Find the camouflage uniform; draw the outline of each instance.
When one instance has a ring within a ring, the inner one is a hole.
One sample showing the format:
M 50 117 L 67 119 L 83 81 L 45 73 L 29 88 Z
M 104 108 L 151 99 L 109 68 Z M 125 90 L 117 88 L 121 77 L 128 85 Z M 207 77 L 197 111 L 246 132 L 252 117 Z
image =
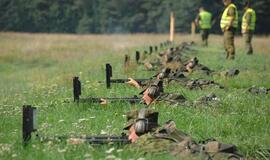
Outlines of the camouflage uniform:
M 194 68 L 193 70 L 198 71 L 202 73 L 207 75 L 211 75 L 214 71 L 209 68 L 208 67 L 201 64 L 197 64 Z
M 248 92 L 255 94 L 270 94 L 270 88 L 260 87 L 252 87 L 248 89 Z
M 188 87 L 190 89 L 199 88 L 203 89 L 202 88 L 209 86 L 218 86 L 220 88 L 224 88 L 224 87 L 217 83 L 211 80 L 207 80 L 201 79 L 189 80 L 191 79 L 186 78 L 182 71 L 177 71 L 176 73 L 172 72 L 168 73 L 163 73 L 163 74 L 162 78 L 166 80 L 167 80 L 167 84 L 169 84 L 174 81 L 175 82 L 179 83 L 184 86 Z M 208 74 L 210 74 L 210 70 L 207 70 Z M 212 70 L 211 73 L 213 73 Z
M 211 94 L 201 97 L 194 101 L 190 101 L 186 99 L 183 95 L 170 93 L 161 93 L 160 96 L 155 99 L 155 102 L 159 103 L 162 102 L 166 103 L 173 107 L 180 105 L 190 107 L 196 107 L 200 106 L 205 105 L 217 106 L 219 101 L 219 100 L 216 96 L 216 95 L 211 93 Z
M 211 139 L 198 143 L 193 140 L 191 136 L 176 128 L 176 124 L 172 121 L 167 121 L 164 125 L 153 128 L 147 132 L 143 134 L 133 143 L 128 146 L 128 150 L 129 149 L 137 154 L 141 155 L 150 154 L 170 154 L 174 156 L 178 159 L 238 159 L 242 159 L 242 156 L 237 153 L 236 145 L 231 145 L 222 143 L 215 140 Z M 131 120 L 136 123 L 137 116 L 138 110 L 132 111 L 127 115 L 128 123 L 129 127 L 125 127 L 126 130 L 132 125 Z M 148 111 L 145 117 L 148 118 L 153 119 L 151 114 L 155 114 L 153 117 L 157 117 L 157 114 L 151 110 L 150 112 Z M 158 121 L 156 118 L 156 123 Z M 132 117 L 132 113 L 134 113 Z
M 160 94 L 155 100 L 155 101 L 160 102 L 165 102 L 171 105 L 173 105 L 182 104 L 187 105 L 188 103 L 186 99 L 183 95 L 174 94 L 170 93 L 160 93 Z

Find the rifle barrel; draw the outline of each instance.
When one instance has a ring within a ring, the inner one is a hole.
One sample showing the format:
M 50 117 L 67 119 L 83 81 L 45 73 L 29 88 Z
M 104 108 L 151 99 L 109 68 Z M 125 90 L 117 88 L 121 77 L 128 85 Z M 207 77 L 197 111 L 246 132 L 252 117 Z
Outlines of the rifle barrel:
M 36 135 L 37 139 L 43 142 L 52 141 L 60 142 L 68 139 L 71 138 L 79 139 L 90 144 L 109 144 L 113 143 L 118 144 L 127 144 L 131 143 L 127 135 L 115 136 L 80 136 L 76 137 L 62 136 L 44 137 L 45 136 Z
M 123 101 L 127 101 L 133 104 L 133 103 L 140 102 L 141 100 L 141 98 L 137 97 L 133 96 L 135 97 L 92 97 L 80 98 L 80 100 L 79 101 L 83 103 L 91 102 L 94 103 L 100 103 L 101 101 L 101 99 L 103 99 L 115 102 Z
M 129 81 L 128 79 L 111 79 L 110 82 L 113 83 L 125 83 Z M 148 79 L 133 79 L 140 83 L 146 81 L 150 79 Z

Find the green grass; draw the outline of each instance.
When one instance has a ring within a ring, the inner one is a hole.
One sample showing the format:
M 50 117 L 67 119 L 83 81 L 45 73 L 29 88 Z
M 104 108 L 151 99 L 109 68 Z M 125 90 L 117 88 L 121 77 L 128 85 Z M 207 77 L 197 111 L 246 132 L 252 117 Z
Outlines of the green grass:
M 124 54 L 129 53 L 134 61 L 134 51 L 147 49 L 145 44 L 157 44 L 165 39 L 164 35 L 121 35 L 101 36 L 97 35 L 87 36 L 65 35 L 27 34 L 0 33 L 0 72 L 1 76 L 0 87 L 0 159 L 103 159 L 110 155 L 123 159 L 138 159 L 143 156 L 135 154 L 121 147 L 114 146 L 105 146 L 93 147 L 86 144 L 78 145 L 43 143 L 33 140 L 27 148 L 22 147 L 21 127 L 22 123 L 22 105 L 29 104 L 38 107 L 38 120 L 40 133 L 47 135 L 72 135 L 91 134 L 96 135 L 101 133 L 114 134 L 121 134 L 126 119 L 124 115 L 129 110 L 142 107 L 141 105 L 120 104 L 121 103 L 102 106 L 95 104 L 82 104 L 66 103 L 65 99 L 72 99 L 72 77 L 78 75 L 83 83 L 83 95 L 104 96 L 108 97 L 133 95 L 138 94 L 138 90 L 122 84 L 113 84 L 111 89 L 106 89 L 105 85 L 97 82 L 105 79 L 105 63 L 110 62 L 113 67 L 113 78 L 125 78 L 129 77 L 142 78 L 148 77 L 154 73 L 142 71 L 137 68 L 129 69 L 126 73 L 123 68 Z M 180 86 L 171 86 L 165 88 L 165 92 L 175 92 L 184 94 L 190 100 L 194 100 L 203 95 L 214 92 L 221 100 L 219 105 L 210 107 L 202 106 L 195 108 L 190 108 L 182 106 L 172 107 L 165 104 L 156 105 L 152 106 L 160 112 L 159 122 L 162 123 L 170 119 L 175 121 L 178 128 L 188 133 L 197 140 L 213 137 L 223 142 L 237 145 L 241 153 L 248 157 L 257 157 L 259 149 L 269 149 L 270 143 L 270 115 L 270 95 L 252 95 L 245 90 L 252 85 L 270 87 L 270 57 L 262 51 L 257 52 L 252 56 L 244 55 L 240 46 L 237 51 L 235 61 L 226 61 L 220 44 L 212 42 L 209 48 L 194 47 L 198 53 L 187 53 L 199 58 L 200 62 L 217 71 L 222 71 L 232 68 L 240 69 L 240 75 L 230 79 L 219 76 L 211 77 L 216 81 L 224 85 L 229 89 L 223 90 L 212 88 L 205 90 L 189 90 Z M 168 155 L 147 155 L 144 159 L 166 159 L 173 158 Z M 114 151 L 108 155 L 105 150 L 115 147 Z M 194 73 L 193 77 L 199 77 L 210 78 L 200 74 Z M 188 39 L 180 36 L 179 42 Z M 214 37 L 217 39 L 222 37 Z

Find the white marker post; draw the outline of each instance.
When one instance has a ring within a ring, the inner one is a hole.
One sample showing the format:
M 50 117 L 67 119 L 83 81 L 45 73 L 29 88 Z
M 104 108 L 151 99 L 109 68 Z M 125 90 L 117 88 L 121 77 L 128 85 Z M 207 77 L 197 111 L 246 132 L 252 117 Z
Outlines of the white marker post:
M 191 27 L 191 35 L 194 36 L 195 36 L 196 26 L 195 22 L 193 21 L 192 20 Z

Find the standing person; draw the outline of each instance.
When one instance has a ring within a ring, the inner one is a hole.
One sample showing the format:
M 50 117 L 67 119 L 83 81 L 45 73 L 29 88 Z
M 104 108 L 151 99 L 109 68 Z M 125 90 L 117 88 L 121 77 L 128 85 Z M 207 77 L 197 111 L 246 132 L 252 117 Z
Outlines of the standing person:
M 202 40 L 203 46 L 208 46 L 208 39 L 210 30 L 212 26 L 211 22 L 212 20 L 212 14 L 204 9 L 204 7 L 200 7 L 199 9 L 199 13 L 195 21 L 196 25 L 200 27 Z
M 251 42 L 252 40 L 253 35 L 255 28 L 256 19 L 256 15 L 255 11 L 251 8 L 249 2 L 246 2 L 245 5 L 244 10 L 245 12 L 242 18 L 242 26 L 241 26 L 243 38 L 244 38 L 245 46 L 245 50 L 246 54 L 253 54 L 253 50 Z
M 238 27 L 238 14 L 237 7 L 232 2 L 232 0 L 223 0 L 223 3 L 226 8 L 225 9 L 222 15 L 221 21 L 220 24 L 221 30 L 223 31 L 224 35 L 224 47 L 227 54 L 227 59 L 234 59 L 235 57 L 235 50 L 234 41 L 234 37 L 236 30 Z

